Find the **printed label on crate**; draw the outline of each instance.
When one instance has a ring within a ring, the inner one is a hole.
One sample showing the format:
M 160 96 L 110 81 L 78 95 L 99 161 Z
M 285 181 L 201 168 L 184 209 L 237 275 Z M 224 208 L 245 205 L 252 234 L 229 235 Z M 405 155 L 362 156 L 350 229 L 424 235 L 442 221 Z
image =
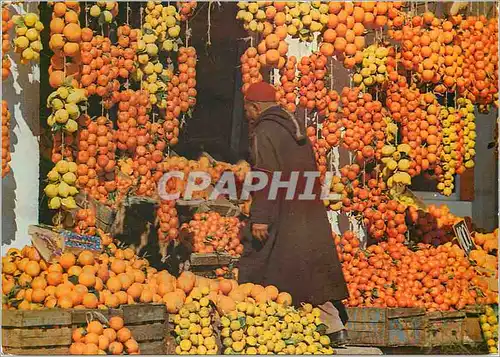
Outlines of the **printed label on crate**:
M 468 255 L 469 255 L 471 251 L 475 249 L 475 246 L 468 228 L 466 222 L 463 220 L 453 225 L 453 229 L 461 247 L 466 253 Z
M 64 241 L 65 249 L 80 249 L 85 250 L 98 251 L 102 250 L 102 246 L 100 238 L 96 236 L 92 236 L 80 235 L 70 231 L 61 231 L 60 234 L 64 237 Z

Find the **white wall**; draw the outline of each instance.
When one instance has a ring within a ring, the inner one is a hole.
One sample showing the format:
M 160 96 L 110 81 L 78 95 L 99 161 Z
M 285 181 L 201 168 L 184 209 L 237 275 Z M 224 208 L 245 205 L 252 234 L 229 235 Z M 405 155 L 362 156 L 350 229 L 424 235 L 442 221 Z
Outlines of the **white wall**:
M 39 168 L 39 145 L 38 140 L 40 133 L 39 117 L 40 109 L 39 93 L 40 83 L 40 70 L 38 65 L 29 65 L 16 64 L 12 59 L 19 62 L 19 55 L 11 52 L 12 74 L 2 84 L 2 99 L 7 100 L 11 117 L 11 172 L 2 181 L 2 251 L 12 247 L 22 247 L 31 242 L 27 233 L 28 225 L 38 223 Z M 22 6 L 14 6 L 16 12 L 23 13 L 22 7 L 32 12 L 37 12 L 38 3 L 26 3 Z

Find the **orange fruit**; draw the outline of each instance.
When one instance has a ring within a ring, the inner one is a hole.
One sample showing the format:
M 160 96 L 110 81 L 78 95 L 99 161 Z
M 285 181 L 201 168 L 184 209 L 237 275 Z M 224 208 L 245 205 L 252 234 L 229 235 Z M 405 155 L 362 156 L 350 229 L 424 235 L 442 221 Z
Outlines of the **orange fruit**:
M 129 329 L 125 327 L 123 327 L 117 331 L 117 340 L 123 343 L 127 341 L 132 337 Z
M 95 285 L 96 281 L 96 277 L 93 275 L 89 273 L 83 273 L 79 275 L 78 280 L 79 284 L 83 285 L 88 288 L 88 287 L 92 287 Z
M 86 308 L 90 309 L 94 309 L 96 308 L 98 304 L 98 300 L 95 294 L 91 293 L 86 293 L 83 298 L 82 303 Z
M 89 251 L 84 251 L 80 253 L 78 257 L 78 263 L 82 266 L 89 265 L 93 265 L 95 262 L 94 255 Z
M 64 27 L 63 34 L 66 38 L 68 41 L 75 42 L 80 42 L 81 38 L 81 29 L 79 25 L 74 23 L 69 23 Z
M 75 255 L 70 252 L 67 252 L 62 255 L 59 260 L 59 263 L 63 269 L 67 270 L 71 267 L 76 263 L 76 259 Z
M 109 319 L 109 326 L 116 331 L 118 331 L 122 329 L 124 325 L 124 322 L 122 318 L 118 316 L 114 316 Z
M 109 352 L 114 355 L 118 355 L 122 354 L 123 350 L 123 346 L 122 343 L 118 342 L 115 341 L 115 342 L 110 343 L 109 348 Z
M 112 342 L 116 340 L 116 331 L 112 328 L 107 328 L 103 330 L 103 335 L 107 337 L 109 342 Z

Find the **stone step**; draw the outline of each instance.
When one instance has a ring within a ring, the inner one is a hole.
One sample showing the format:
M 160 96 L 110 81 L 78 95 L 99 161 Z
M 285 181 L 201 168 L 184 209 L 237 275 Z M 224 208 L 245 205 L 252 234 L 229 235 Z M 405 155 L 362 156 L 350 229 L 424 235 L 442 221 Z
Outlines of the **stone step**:
M 335 353 L 338 355 L 383 355 L 383 353 L 379 348 L 373 347 L 348 346 L 344 346 L 346 347 L 335 347 Z

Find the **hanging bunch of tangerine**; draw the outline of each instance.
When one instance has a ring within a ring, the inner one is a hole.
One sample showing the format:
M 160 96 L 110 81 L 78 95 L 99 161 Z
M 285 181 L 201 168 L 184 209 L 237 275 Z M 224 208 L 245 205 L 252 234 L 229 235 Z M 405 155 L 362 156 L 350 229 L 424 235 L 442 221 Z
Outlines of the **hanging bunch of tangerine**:
M 81 30 L 82 36 L 81 49 L 82 75 L 80 81 L 88 96 L 95 94 L 103 98 L 103 105 L 108 109 L 119 100 L 117 95 L 120 88 L 120 83 L 117 79 L 119 75 L 119 69 L 116 58 L 112 61 L 111 51 L 112 45 L 109 38 L 101 35 L 94 35 L 91 28 L 85 28 Z
M 286 59 L 286 55 L 288 51 L 288 44 L 284 41 L 286 37 L 286 31 L 276 31 L 276 33 L 271 33 L 266 36 L 257 46 L 257 50 L 259 54 L 259 61 L 262 66 L 281 69 L 285 65 Z
M 79 22 L 80 6 L 78 2 L 54 2 L 48 4 L 53 6 L 52 19 L 50 23 L 50 34 L 49 47 L 54 53 L 51 59 L 51 65 L 49 68 L 49 83 L 52 88 L 57 88 L 65 83 L 66 78 L 70 76 L 72 86 L 77 87 L 78 85 L 80 57 L 80 43 L 82 39 L 82 31 Z M 65 61 L 64 57 L 70 57 L 72 61 Z
M 115 160 L 115 155 L 116 145 L 114 142 L 114 132 L 112 123 L 108 118 L 101 116 L 94 120 L 87 116 L 85 122 L 82 122 L 82 128 L 79 130 L 77 143 L 78 147 L 77 161 L 78 167 L 78 186 L 86 191 L 93 198 L 106 204 L 109 193 L 116 191 L 115 175 L 114 170 L 116 165 Z
M 280 84 L 277 89 L 277 102 L 281 104 L 283 108 L 284 108 L 291 113 L 295 113 L 296 109 L 296 105 L 298 96 L 297 94 L 299 86 L 299 80 L 296 75 L 297 60 L 295 56 L 288 57 L 284 66 L 280 71 Z M 259 72 L 259 76 L 260 82 L 262 77 Z
M 5 177 L 9 173 L 11 169 L 9 164 L 11 160 L 10 147 L 10 122 L 11 116 L 8 107 L 8 102 L 2 99 L 2 177 Z
M 74 161 L 75 153 L 74 147 L 75 141 L 75 133 L 64 133 L 59 131 L 54 133 L 52 137 L 53 143 L 51 153 L 51 161 L 55 164 L 59 161 L 63 159 L 69 162 Z
M 178 143 L 179 129 L 179 121 L 187 116 L 190 117 L 192 110 L 196 104 L 196 99 L 197 93 L 196 88 L 196 69 L 197 57 L 195 47 L 181 47 L 177 58 L 178 66 L 178 73 L 173 75 L 167 87 L 166 102 L 166 113 L 164 119 L 163 126 L 165 133 L 165 140 L 169 146 L 173 146 Z
M 342 113 L 342 123 L 345 130 L 342 140 L 342 146 L 354 153 L 358 162 L 370 161 L 375 158 L 380 159 L 381 155 L 381 151 L 386 139 L 386 132 L 387 122 L 384 120 L 385 116 L 385 111 L 380 101 L 374 99 L 370 93 L 362 93 L 360 87 L 350 88 L 345 87 L 341 93 Z
M 234 256 L 240 256 L 243 251 L 243 246 L 240 241 L 239 231 L 242 225 L 237 217 L 224 217 L 216 212 L 210 212 L 206 213 L 198 213 L 194 215 L 193 219 L 188 223 L 183 224 L 181 228 L 187 229 L 193 236 L 194 243 L 193 248 L 194 252 L 201 253 L 226 252 Z
M 157 215 L 159 222 L 158 234 L 158 238 L 160 242 L 168 242 L 174 240 L 178 237 L 179 231 L 179 220 L 177 216 L 177 211 L 175 207 L 175 201 L 173 200 L 166 201 L 161 199 L 159 206 L 157 210 Z
M 245 52 L 240 58 L 241 66 L 242 80 L 243 84 L 241 90 L 244 95 L 251 84 L 257 83 L 263 81 L 262 73 L 260 73 L 261 65 L 259 59 L 257 49 L 254 47 L 249 47 Z
M 117 126 L 116 134 L 117 138 L 117 148 L 123 152 L 127 151 L 131 154 L 133 154 L 138 144 L 137 139 L 137 131 L 139 125 L 144 126 L 149 120 L 149 116 L 148 114 L 151 109 L 151 105 L 149 101 L 149 95 L 147 91 L 134 91 L 128 88 L 127 90 L 120 92 L 120 100 L 118 105 Z
M 181 21 L 185 21 L 189 19 L 194 13 L 195 10 L 197 6 L 197 1 L 193 0 L 189 0 L 191 1 L 179 1 L 177 2 L 177 6 L 180 16 Z
M 464 81 L 463 85 L 458 87 L 459 94 L 469 99 L 475 104 L 478 104 L 480 111 L 487 111 L 489 106 L 493 104 L 497 105 L 498 97 L 498 29 L 496 25 L 498 17 L 496 16 L 488 20 L 483 16 L 476 17 L 470 16 L 459 21 L 458 39 L 463 49 L 463 77 Z
M 328 92 L 325 81 L 327 74 L 327 57 L 319 53 L 314 53 L 309 56 L 303 56 L 297 66 L 300 78 L 299 97 L 299 104 L 302 108 L 306 108 L 310 112 L 314 110 L 321 114 L 326 110 L 329 101 Z
M 128 79 L 132 73 L 136 71 L 135 63 L 137 59 L 137 41 L 140 35 L 140 29 L 133 29 L 128 25 L 126 24 L 118 27 L 117 32 L 118 39 L 117 46 L 113 45 L 111 49 L 111 56 L 118 59 L 117 63 L 119 70 L 119 77 L 123 79 Z
M 3 52 L 2 61 L 2 80 L 4 80 L 8 77 L 10 73 L 11 63 L 9 58 L 7 55 L 11 48 L 10 36 L 9 31 L 13 27 L 14 23 L 13 23 L 9 9 L 6 5 L 2 5 L 2 54 Z

